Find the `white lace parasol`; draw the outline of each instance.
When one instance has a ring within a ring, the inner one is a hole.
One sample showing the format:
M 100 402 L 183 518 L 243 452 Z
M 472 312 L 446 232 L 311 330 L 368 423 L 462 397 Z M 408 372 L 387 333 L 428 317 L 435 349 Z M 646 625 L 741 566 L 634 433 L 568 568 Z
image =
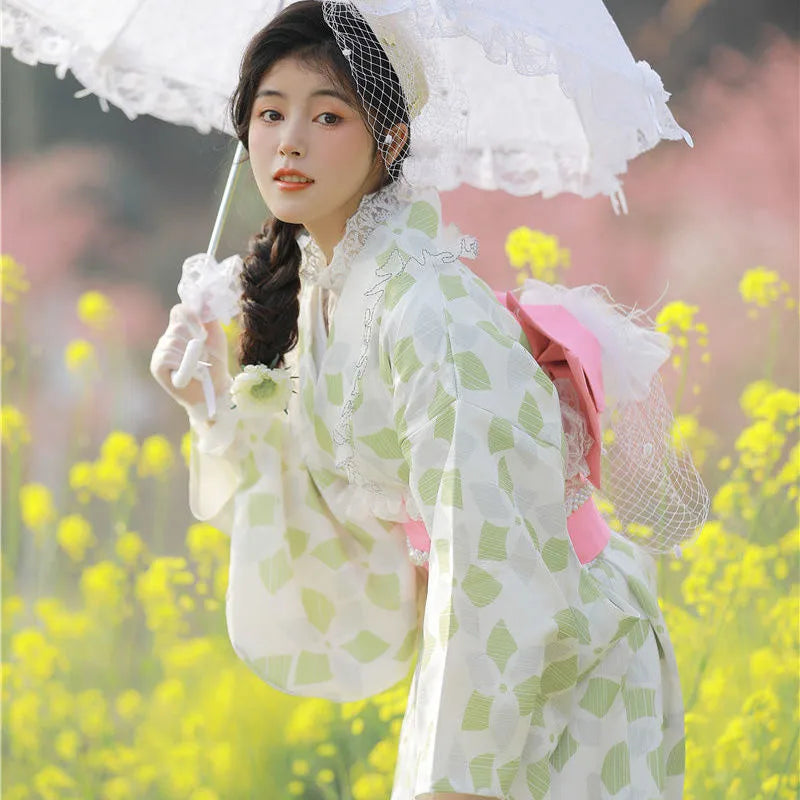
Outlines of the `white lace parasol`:
M 501 188 L 514 195 L 576 193 L 588 197 L 602 192 L 621 203 L 619 175 L 626 171 L 628 161 L 664 139 L 691 139 L 673 120 L 659 76 L 644 62 L 636 63 L 601 0 L 379 0 L 354 0 L 353 4 L 374 27 L 404 32 L 418 50 L 431 95 L 412 123 L 412 153 L 404 169 L 408 180 L 446 190 L 465 183 L 484 189 Z M 54 64 L 60 76 L 70 69 L 87 90 L 132 116 L 145 113 L 202 130 L 229 130 L 224 108 L 236 83 L 239 60 L 247 40 L 284 5 L 277 0 L 81 0 L 59 3 L 48 0 L 4 0 L 2 7 L 2 42 L 22 61 Z M 323 0 L 329 21 L 346 0 Z M 389 52 L 406 90 L 413 78 Z

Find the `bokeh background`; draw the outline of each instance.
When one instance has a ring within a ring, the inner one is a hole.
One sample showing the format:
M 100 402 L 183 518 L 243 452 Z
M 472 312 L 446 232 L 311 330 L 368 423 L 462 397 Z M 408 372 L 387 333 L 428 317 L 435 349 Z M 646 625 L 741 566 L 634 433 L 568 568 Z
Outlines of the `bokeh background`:
M 22 65 L 2 50 L 2 437 L 2 795 L 11 799 L 46 798 L 388 798 L 406 684 L 372 701 L 342 706 L 281 696 L 252 676 L 226 643 L 224 614 L 228 542 L 217 531 L 192 522 L 188 512 L 184 414 L 157 388 L 148 371 L 151 350 L 165 326 L 184 258 L 205 249 L 234 146 L 229 139 L 102 109 L 70 75 L 59 81 L 51 67 Z M 445 218 L 480 240 L 480 257 L 470 265 L 495 288 L 512 287 L 524 272 L 572 284 L 602 282 L 620 302 L 646 309 L 675 340 L 675 356 L 663 373 L 681 435 L 688 443 L 713 497 L 712 517 L 696 543 L 658 562 L 663 604 L 678 653 L 687 706 L 687 798 L 795 798 L 798 790 L 798 468 L 798 224 L 800 209 L 798 5 L 790 0 L 609 0 L 607 4 L 636 58 L 649 60 L 673 95 L 670 107 L 696 144 L 665 143 L 632 163 L 623 183 L 631 213 L 615 217 L 607 198 L 521 198 L 463 188 L 443 195 Z M 266 214 L 249 175 L 244 175 L 223 237 L 219 255 L 242 252 Z

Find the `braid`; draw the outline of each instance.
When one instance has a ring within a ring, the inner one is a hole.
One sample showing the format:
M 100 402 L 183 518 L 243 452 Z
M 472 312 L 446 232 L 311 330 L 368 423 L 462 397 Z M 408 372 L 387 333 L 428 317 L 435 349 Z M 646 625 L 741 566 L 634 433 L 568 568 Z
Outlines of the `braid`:
M 273 217 L 266 221 L 261 232 L 251 241 L 249 254 L 245 258 L 241 277 L 242 287 L 242 330 L 239 342 L 239 359 L 242 366 L 250 364 L 264 364 L 270 367 L 282 365 L 284 356 L 297 342 L 298 328 L 301 250 L 295 238 L 303 225 L 285 222 Z

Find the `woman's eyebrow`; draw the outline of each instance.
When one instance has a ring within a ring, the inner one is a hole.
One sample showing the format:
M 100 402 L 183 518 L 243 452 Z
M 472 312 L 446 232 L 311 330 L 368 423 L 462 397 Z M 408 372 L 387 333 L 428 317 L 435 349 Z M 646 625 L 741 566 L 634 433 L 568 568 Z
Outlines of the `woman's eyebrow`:
M 318 89 L 311 93 L 310 97 L 327 96 L 335 98 L 340 100 L 351 106 L 351 100 L 346 95 L 339 91 L 331 88 L 332 89 Z M 257 92 L 256 97 L 269 97 L 276 96 L 285 99 L 286 95 L 279 91 L 271 89 L 262 89 Z

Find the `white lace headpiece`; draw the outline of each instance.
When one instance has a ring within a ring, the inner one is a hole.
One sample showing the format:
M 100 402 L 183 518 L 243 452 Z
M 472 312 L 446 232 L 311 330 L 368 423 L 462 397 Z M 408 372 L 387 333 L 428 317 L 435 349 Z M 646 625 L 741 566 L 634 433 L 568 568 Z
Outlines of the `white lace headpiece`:
M 449 160 L 455 163 L 465 146 L 466 113 L 453 114 L 453 108 L 464 108 L 464 103 L 454 104 L 457 91 L 435 50 L 391 13 L 369 13 L 364 7 L 370 4 L 359 3 L 360 8 L 348 0 L 321 0 L 325 19 L 332 31 L 342 53 L 347 59 L 361 100 L 371 119 L 373 135 L 383 155 L 387 168 L 395 179 L 406 179 L 416 185 L 436 185 L 436 180 L 422 164 L 425 142 L 437 142 L 436 164 L 444 170 Z M 387 156 L 399 133 L 391 130 L 398 122 L 409 127 L 409 150 L 403 165 Z

